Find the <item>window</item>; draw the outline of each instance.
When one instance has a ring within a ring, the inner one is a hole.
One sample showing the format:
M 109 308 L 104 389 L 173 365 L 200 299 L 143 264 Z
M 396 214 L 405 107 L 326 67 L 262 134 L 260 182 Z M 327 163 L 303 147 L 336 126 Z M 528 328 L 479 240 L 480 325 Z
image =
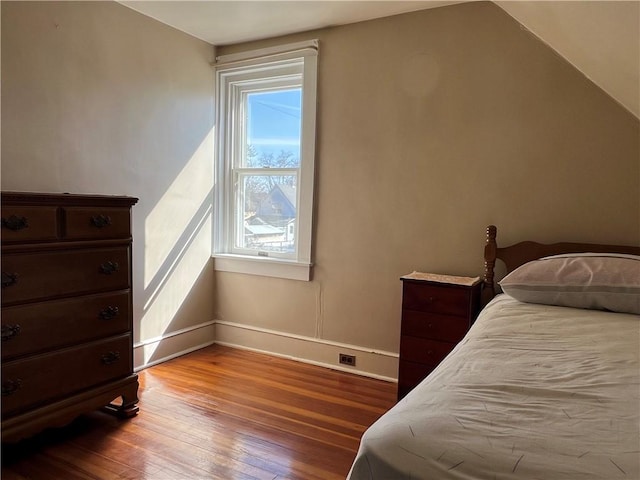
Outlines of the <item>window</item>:
M 314 173 L 317 48 L 318 42 L 313 41 L 219 57 L 216 64 L 217 100 L 216 221 L 214 243 L 215 268 L 220 270 L 308 280 L 310 275 Z

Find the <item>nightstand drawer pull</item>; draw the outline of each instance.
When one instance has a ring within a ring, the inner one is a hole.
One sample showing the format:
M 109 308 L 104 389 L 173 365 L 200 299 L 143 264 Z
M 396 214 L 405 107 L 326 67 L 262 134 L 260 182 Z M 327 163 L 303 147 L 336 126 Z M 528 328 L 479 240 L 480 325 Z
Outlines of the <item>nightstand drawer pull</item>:
M 100 319 L 105 320 L 110 320 L 116 317 L 119 313 L 119 308 L 116 306 L 107 306 L 107 307 L 100 311 L 98 315 Z
M 21 388 L 22 384 L 22 379 L 9 380 L 2 381 L 2 387 L 1 392 L 2 396 L 8 396 L 14 393 Z
M 120 355 L 119 351 L 111 351 L 107 353 L 103 355 L 102 354 L 101 360 L 104 365 L 110 365 L 116 362 L 120 359 Z
M 100 214 L 102 215 L 96 215 L 91 217 L 91 224 L 95 227 L 100 229 L 110 225 L 112 224 L 112 220 L 110 216 Z
M 109 261 L 100 265 L 100 271 L 102 274 L 109 275 L 119 271 L 119 266 L 118 262 L 115 262 Z
M 29 227 L 29 225 L 26 217 L 22 216 L 11 215 L 7 218 L 2 217 L 1 222 L 3 227 L 7 228 L 14 231 L 18 231 Z
M 2 325 L 1 332 L 1 338 L 2 342 L 11 340 L 19 334 L 21 330 L 20 324 L 11 325 L 10 323 L 6 325 Z

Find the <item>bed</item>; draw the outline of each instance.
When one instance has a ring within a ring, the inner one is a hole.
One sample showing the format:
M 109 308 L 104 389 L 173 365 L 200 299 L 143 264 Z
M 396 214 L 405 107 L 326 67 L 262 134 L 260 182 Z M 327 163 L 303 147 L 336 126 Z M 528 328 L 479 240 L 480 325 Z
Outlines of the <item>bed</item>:
M 591 244 L 561 243 L 548 246 L 530 241 L 499 249 L 496 242 L 496 227 L 489 226 L 485 248 L 484 298 L 487 304 L 466 336 L 432 373 L 365 432 L 348 480 L 457 479 L 640 479 L 640 315 L 640 248 Z M 494 270 L 497 258 L 505 262 L 507 275 L 500 283 L 505 292 L 495 295 Z

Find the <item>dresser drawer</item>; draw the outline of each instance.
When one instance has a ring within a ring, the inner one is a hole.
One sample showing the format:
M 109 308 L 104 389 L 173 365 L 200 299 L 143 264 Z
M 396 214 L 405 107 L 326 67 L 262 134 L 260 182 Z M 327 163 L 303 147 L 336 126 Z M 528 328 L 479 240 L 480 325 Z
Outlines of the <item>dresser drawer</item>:
M 129 262 L 129 246 L 112 248 L 58 251 L 33 253 L 12 253 L 2 255 L 2 306 L 19 302 L 59 297 L 69 295 L 127 289 L 130 281 Z
M 402 359 L 405 360 L 419 363 L 432 364 L 436 365 L 446 357 L 451 351 L 455 347 L 455 343 L 444 342 L 408 336 L 403 335 L 401 338 L 401 345 Z
M 82 389 L 97 385 L 131 373 L 131 341 L 130 334 L 57 351 L 49 354 L 33 356 L 26 359 L 3 363 L 2 368 L 2 412 L 4 416 L 28 409 L 33 406 L 66 396 Z
M 431 313 L 420 312 L 411 310 L 404 310 L 402 313 L 402 335 L 419 337 L 456 343 L 461 340 L 469 329 L 469 322 L 468 318 Z
M 468 288 L 447 287 L 439 285 L 431 285 L 423 283 L 416 283 L 405 281 L 403 284 L 403 309 L 452 315 L 468 317 L 470 304 L 470 292 Z
M 2 312 L 2 357 L 3 361 L 20 356 L 76 344 L 125 332 L 130 329 L 130 291 L 122 291 L 117 293 L 94 295 L 61 300 L 20 305 L 5 308 Z
M 23 206 L 15 205 L 17 206 L 2 206 L 2 243 L 6 244 L 30 241 L 40 241 L 55 240 L 58 235 L 58 208 L 53 206 L 49 207 Z
M 69 240 L 123 238 L 131 237 L 130 222 L 129 208 L 107 208 L 85 207 L 68 207 L 64 209 L 65 225 L 65 238 Z

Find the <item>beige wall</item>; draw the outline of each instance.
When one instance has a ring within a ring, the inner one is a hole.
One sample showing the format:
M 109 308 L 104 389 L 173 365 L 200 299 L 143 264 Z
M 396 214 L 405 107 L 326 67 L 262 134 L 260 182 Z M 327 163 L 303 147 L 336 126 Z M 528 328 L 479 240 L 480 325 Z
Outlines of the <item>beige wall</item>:
M 216 272 L 217 317 L 227 323 L 248 325 L 257 336 L 264 329 L 395 353 L 399 346 L 400 276 L 413 270 L 469 275 L 481 275 L 485 226 L 494 222 L 499 228 L 499 241 L 505 244 L 524 239 L 547 241 L 570 240 L 609 243 L 638 243 L 640 239 L 640 127 L 635 118 L 492 3 L 472 3 L 446 7 L 249 44 L 218 48 L 221 54 L 313 37 L 320 40 L 315 266 L 313 282 L 305 283 Z M 224 331 L 232 342 L 233 332 L 227 327 Z
M 134 301 L 136 365 L 146 364 L 213 340 L 213 305 L 213 276 L 210 257 L 213 130 L 213 74 L 210 66 L 214 53 L 213 47 L 113 2 L 2 2 L 2 190 L 119 194 L 141 198 L 134 208 Z

